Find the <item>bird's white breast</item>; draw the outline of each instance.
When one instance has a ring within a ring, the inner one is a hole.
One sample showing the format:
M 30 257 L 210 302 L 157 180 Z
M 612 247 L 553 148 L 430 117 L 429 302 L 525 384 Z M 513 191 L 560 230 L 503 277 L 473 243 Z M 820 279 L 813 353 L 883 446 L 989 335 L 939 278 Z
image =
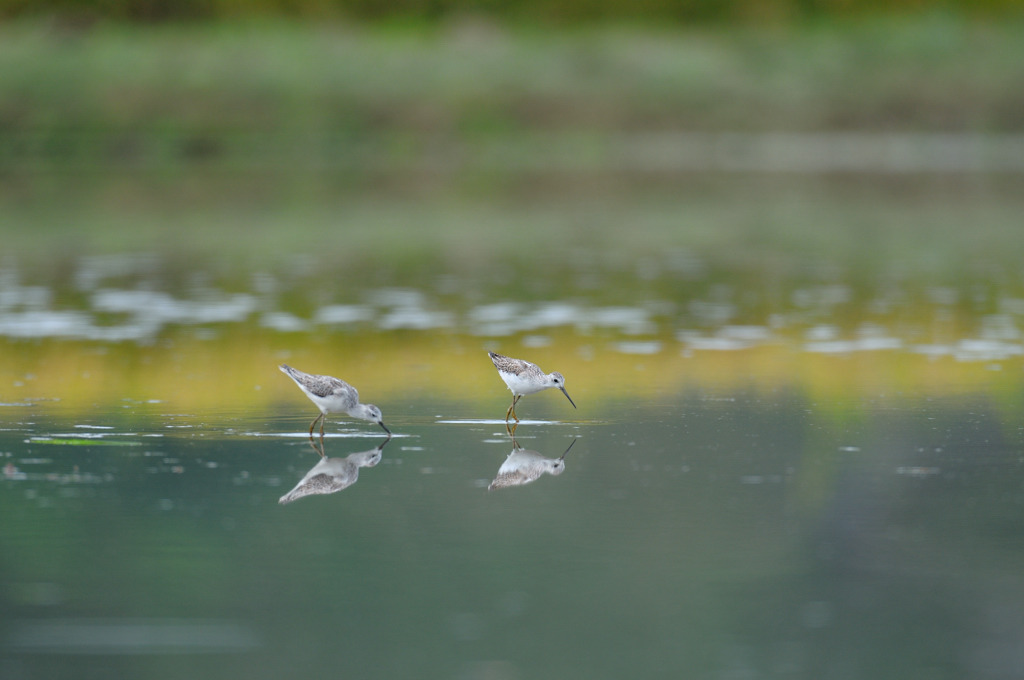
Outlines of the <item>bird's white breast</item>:
M 500 376 L 513 394 L 524 395 L 532 394 L 543 390 L 551 386 L 548 380 L 543 377 L 539 380 L 535 379 L 525 379 L 520 375 L 504 372 L 499 372 Z

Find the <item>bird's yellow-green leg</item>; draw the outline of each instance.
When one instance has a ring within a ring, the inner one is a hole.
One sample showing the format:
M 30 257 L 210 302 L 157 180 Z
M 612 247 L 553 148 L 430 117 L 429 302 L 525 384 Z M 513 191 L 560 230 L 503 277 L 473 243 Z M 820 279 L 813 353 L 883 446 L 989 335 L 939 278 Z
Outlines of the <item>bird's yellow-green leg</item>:
M 309 431 L 309 437 L 312 442 L 313 439 L 313 432 L 316 425 L 319 420 L 324 417 L 321 412 L 312 422 Z
M 326 414 L 322 414 L 320 429 L 320 451 L 323 456 L 324 444 L 324 427 L 326 420 Z
M 522 395 L 514 395 L 513 401 L 506 414 L 506 421 L 507 423 L 510 416 L 514 418 L 517 424 L 520 421 L 515 412 L 514 408 L 518 401 Z
M 325 417 L 323 413 L 320 413 L 311 424 L 309 432 L 309 440 L 310 444 L 319 455 L 324 458 L 323 449 L 323 421 Z M 313 432 L 318 420 L 321 421 L 321 447 L 317 449 L 313 436 Z

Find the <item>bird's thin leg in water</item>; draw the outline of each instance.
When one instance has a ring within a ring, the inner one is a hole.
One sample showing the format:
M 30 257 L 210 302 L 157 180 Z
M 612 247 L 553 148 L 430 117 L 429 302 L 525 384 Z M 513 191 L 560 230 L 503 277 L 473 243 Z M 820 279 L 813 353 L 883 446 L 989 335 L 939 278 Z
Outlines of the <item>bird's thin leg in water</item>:
M 320 413 L 312 422 L 309 431 L 309 438 L 312 443 L 313 440 L 313 434 L 314 428 L 318 420 L 324 419 L 324 414 Z
M 512 404 L 510 408 L 511 416 L 515 419 L 516 423 L 519 423 L 519 419 L 517 415 L 514 410 L 515 406 L 521 397 L 523 395 L 515 395 Z

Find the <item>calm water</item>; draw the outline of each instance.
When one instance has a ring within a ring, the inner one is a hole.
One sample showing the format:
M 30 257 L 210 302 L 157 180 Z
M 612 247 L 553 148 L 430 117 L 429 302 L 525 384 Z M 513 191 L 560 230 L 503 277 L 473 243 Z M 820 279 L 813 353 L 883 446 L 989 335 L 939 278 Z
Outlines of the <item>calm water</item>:
M 594 414 L 581 392 L 576 413 L 555 391 L 523 399 L 514 443 L 499 420 L 461 417 L 459 403 L 408 401 L 384 406 L 395 437 L 388 442 L 370 427 L 332 423 L 324 449 L 330 458 L 342 458 L 384 446 L 347 489 L 282 505 L 277 502 L 319 461 L 303 435 L 310 409 L 297 398 L 289 415 L 241 412 L 167 413 L 161 403 L 128 404 L 76 415 L 46 403 L 5 405 L 0 445 L 6 467 L 2 484 L 3 676 L 9 678 L 315 676 L 501 678 L 554 677 L 1017 677 L 1024 666 L 1024 541 L 1024 433 L 1021 409 L 1001 410 L 984 393 L 947 400 L 880 396 L 847 410 L 789 390 L 766 395 L 738 389 L 718 397 L 684 390 L 654 399 L 622 400 Z M 557 459 L 572 443 L 561 474 L 490 492 L 487 487 L 514 448 Z M 497 383 L 494 417 L 505 409 Z
M 97 197 L 54 203 L 61 184 L 0 196 L 0 221 L 31 247 L 0 262 L 0 679 L 369 677 L 510 680 L 530 678 L 1024 678 L 1024 287 L 1019 192 L 977 180 L 904 187 L 729 179 L 708 189 L 664 178 L 655 191 L 589 177 L 560 197 L 518 186 L 438 203 L 411 195 L 328 198 L 312 190 L 312 212 L 289 213 L 294 197 L 271 197 L 253 213 L 248 195 L 216 201 L 217 190 L 98 182 Z M 391 441 L 374 425 L 331 417 L 324 449 L 342 490 L 279 503 L 320 460 L 305 436 L 316 410 L 276 366 L 281 362 L 347 379 L 384 412 Z M 490 348 L 562 372 L 577 409 L 553 390 L 523 398 L 515 440 L 504 429 L 509 395 L 483 351 Z M 510 467 L 528 483 L 488 489 Z M 75 253 L 76 226 L 100 229 Z

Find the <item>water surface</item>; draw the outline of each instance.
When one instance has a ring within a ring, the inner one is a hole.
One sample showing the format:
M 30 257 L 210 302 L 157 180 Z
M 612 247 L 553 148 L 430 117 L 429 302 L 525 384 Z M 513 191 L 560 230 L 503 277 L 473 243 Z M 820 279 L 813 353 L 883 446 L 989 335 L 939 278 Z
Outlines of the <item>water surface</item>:
M 331 180 L 301 197 L 251 178 L 244 190 L 208 174 L 209 186 L 141 179 L 97 179 L 97 194 L 56 181 L 26 194 L 0 192 L 0 217 L 22 244 L 0 259 L 0 671 L 4 678 L 353 677 L 496 678 L 744 677 L 1011 678 L 1024 666 L 1024 550 L 1021 511 L 1024 500 L 1024 305 L 1017 179 L 830 180 L 818 178 L 558 178 L 553 185 L 529 177 L 464 195 L 448 186 L 436 194 L 404 186 L 334 193 Z M 276 367 L 282 363 L 347 379 L 384 412 L 391 441 L 374 425 L 331 416 L 323 448 L 344 489 L 278 503 L 321 459 L 306 437 L 316 409 Z M 514 441 L 502 420 L 510 399 L 485 350 L 523 357 L 563 373 L 578 410 L 554 390 L 523 398 Z M 517 467 L 523 483 L 488 490 L 504 468 Z M 563 456 L 558 474 L 529 472 Z
M 306 403 L 296 398 L 291 416 L 237 412 L 166 413 L 158 403 L 91 412 L 88 424 L 46 404 L 5 405 L 3 506 L 4 666 L 7 677 L 244 674 L 254 677 L 345 672 L 370 677 L 529 677 L 691 674 L 699 677 L 839 674 L 898 678 L 927 667 L 936 677 L 1010 677 L 1020 665 L 1021 566 L 1022 438 L 1019 407 L 1003 409 L 984 393 L 939 399 L 879 395 L 853 408 L 840 408 L 789 389 L 769 395 L 738 389 L 716 397 L 686 389 L 656 398 L 622 399 L 593 414 L 581 397 L 582 418 L 552 393 L 524 398 L 519 411 L 560 417 L 521 422 L 513 443 L 500 420 L 460 418 L 460 404 L 418 400 L 391 408 L 392 441 L 356 424 L 332 424 L 324 445 L 327 456 L 344 457 L 384 445 L 379 461 L 341 492 L 277 503 L 319 459 L 304 435 Z M 575 439 L 561 474 L 490 492 L 486 488 L 516 446 L 557 459 Z

